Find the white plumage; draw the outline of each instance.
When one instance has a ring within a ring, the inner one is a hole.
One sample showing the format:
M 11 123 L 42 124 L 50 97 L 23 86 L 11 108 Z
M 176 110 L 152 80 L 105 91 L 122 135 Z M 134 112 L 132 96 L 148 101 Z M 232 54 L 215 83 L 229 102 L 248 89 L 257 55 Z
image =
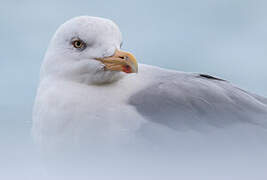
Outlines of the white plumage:
M 41 77 L 33 113 L 33 134 L 36 141 L 45 149 L 60 148 L 67 144 L 74 146 L 79 146 L 85 142 L 89 144 L 133 144 L 137 142 L 155 142 L 162 138 L 172 139 L 172 136 L 178 135 L 181 139 L 181 133 L 191 131 L 202 132 L 206 130 L 219 131 L 223 128 L 231 129 L 235 126 L 250 126 L 261 131 L 266 126 L 267 118 L 267 99 L 244 91 L 223 80 L 206 75 L 167 70 L 147 65 L 139 64 L 138 74 L 127 74 L 121 71 L 106 69 L 107 65 L 97 59 L 113 56 L 116 51 L 120 51 L 120 45 L 122 41 L 121 34 L 117 26 L 110 20 L 99 18 L 82 16 L 72 19 L 61 26 L 52 39 L 44 60 L 41 71 Z M 84 47 L 79 49 L 73 47 L 73 42 L 77 39 L 84 43 Z M 131 69 L 135 66 L 131 64 Z

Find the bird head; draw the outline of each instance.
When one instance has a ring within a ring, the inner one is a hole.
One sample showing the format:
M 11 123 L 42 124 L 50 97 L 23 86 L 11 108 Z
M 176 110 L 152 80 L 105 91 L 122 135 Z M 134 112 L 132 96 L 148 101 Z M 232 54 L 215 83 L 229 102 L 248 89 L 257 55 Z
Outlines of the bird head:
M 138 73 L 138 65 L 134 56 L 130 52 L 125 52 L 120 49 L 122 44 L 122 35 L 117 25 L 110 20 L 102 18 L 85 16 L 82 16 L 71 19 L 60 26 L 54 35 L 51 41 L 43 62 L 41 73 L 41 79 L 50 76 L 75 81 L 92 84 L 96 84 L 111 83 L 119 80 L 127 73 Z

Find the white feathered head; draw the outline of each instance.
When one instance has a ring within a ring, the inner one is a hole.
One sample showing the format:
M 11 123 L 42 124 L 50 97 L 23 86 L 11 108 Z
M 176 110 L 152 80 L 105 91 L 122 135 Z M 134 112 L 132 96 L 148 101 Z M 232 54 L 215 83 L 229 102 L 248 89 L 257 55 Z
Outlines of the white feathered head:
M 122 38 L 121 33 L 117 25 L 110 20 L 102 18 L 85 16 L 82 16 L 71 19 L 59 27 L 52 39 L 46 53 L 41 72 L 41 79 L 50 76 L 81 82 L 94 84 L 109 83 L 119 80 L 126 73 L 136 73 L 138 70 L 137 62 L 134 56 L 130 53 L 121 51 Z

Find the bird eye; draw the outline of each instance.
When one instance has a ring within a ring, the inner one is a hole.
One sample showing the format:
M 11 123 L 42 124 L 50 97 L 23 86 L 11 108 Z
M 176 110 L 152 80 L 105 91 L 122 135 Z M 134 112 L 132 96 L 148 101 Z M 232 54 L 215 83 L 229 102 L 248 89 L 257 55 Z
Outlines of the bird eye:
M 72 43 L 72 44 L 75 48 L 80 49 L 84 48 L 85 44 L 83 41 L 79 40 L 74 40 Z

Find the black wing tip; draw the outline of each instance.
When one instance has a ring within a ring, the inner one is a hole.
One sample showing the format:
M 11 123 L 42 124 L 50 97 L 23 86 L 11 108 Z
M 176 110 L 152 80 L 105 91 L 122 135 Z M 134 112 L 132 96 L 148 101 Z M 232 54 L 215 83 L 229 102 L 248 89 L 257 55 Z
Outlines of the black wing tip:
M 197 76 L 204 78 L 212 80 L 222 81 L 226 82 L 226 80 L 212 76 L 205 74 L 200 74 Z

